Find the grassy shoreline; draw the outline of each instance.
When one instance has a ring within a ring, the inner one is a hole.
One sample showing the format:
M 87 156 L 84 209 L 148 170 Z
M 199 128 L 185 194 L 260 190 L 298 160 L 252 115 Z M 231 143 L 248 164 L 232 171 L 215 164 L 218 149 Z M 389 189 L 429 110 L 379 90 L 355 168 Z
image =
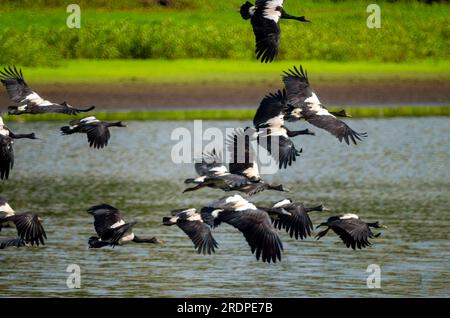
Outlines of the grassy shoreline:
M 262 67 L 260 62 L 254 61 L 215 59 L 143 60 L 97 60 L 73 59 L 65 60 L 60 67 L 23 67 L 24 76 L 29 84 L 52 84 L 56 83 L 71 84 L 139 83 L 158 84 L 181 84 L 185 83 L 196 84 L 210 83 L 227 84 L 249 83 L 279 81 L 283 70 L 302 64 L 307 69 L 311 81 L 368 81 L 389 80 L 398 81 L 413 80 L 417 81 L 426 80 L 433 80 L 450 81 L 450 60 L 435 61 L 431 60 L 407 63 L 351 62 L 335 62 L 311 60 L 307 61 L 288 60 L 275 62 Z
M 190 109 L 186 110 L 158 111 L 136 111 L 114 112 L 97 112 L 93 113 L 99 120 L 116 121 L 120 120 L 127 121 L 167 121 L 190 120 L 251 120 L 255 113 L 256 109 L 218 109 L 214 110 L 206 109 Z M 419 106 L 385 107 L 369 107 L 345 108 L 354 118 L 382 118 L 405 117 L 425 117 L 450 116 L 450 106 L 443 106 L 421 107 Z M 58 114 L 46 114 L 44 115 L 27 115 L 13 116 L 7 115 L 3 116 L 4 122 L 67 122 L 74 119 L 86 116 L 70 116 Z

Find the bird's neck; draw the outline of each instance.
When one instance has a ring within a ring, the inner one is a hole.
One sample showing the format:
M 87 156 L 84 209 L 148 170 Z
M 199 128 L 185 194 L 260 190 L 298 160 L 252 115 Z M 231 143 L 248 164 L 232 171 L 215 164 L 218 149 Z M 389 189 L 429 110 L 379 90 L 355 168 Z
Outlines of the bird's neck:
M 285 12 L 283 8 L 281 11 L 281 19 L 286 19 L 295 20 L 303 22 L 307 22 L 307 21 L 304 16 L 299 17 L 295 16 L 293 16 Z

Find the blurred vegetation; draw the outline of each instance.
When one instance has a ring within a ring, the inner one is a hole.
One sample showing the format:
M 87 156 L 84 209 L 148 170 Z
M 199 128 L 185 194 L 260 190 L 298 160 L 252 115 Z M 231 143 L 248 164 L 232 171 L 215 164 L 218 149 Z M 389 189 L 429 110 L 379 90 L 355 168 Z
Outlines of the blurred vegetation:
M 155 111 L 137 111 L 115 112 L 99 112 L 93 113 L 98 119 L 108 121 L 129 121 L 152 120 L 248 120 L 252 120 L 255 114 L 255 109 L 191 109 L 187 110 Z M 450 116 L 450 106 L 433 106 L 429 107 L 413 106 L 404 106 L 400 107 L 352 107 L 346 108 L 346 110 L 354 118 L 386 118 L 399 117 Z M 55 114 L 33 115 L 27 114 L 22 116 L 7 115 L 3 116 L 4 122 L 39 122 L 43 121 L 48 122 L 68 122 L 73 119 L 85 117 L 86 115 L 69 116 L 61 114 Z M 340 110 L 331 108 L 330 110 Z
M 172 0 L 169 6 L 161 6 L 157 0 L 131 0 L 117 1 L 95 0 L 60 1 L 54 0 L 2 0 L 0 6 L 0 64 L 20 64 L 28 66 L 52 66 L 60 64 L 62 59 L 172 59 L 205 58 L 254 60 L 254 38 L 249 22 L 241 19 L 237 9 L 244 0 Z M 445 3 L 429 5 L 416 1 L 380 1 L 382 29 L 368 29 L 366 25 L 367 14 L 366 6 L 374 1 L 358 1 L 304 0 L 300 1 L 286 1 L 285 9 L 295 15 L 305 15 L 313 21 L 309 24 L 283 20 L 279 60 L 369 61 L 378 62 L 409 62 L 421 60 L 448 60 L 450 56 L 449 40 L 450 34 L 450 6 Z M 81 6 L 81 29 L 69 29 L 66 25 L 66 5 L 74 2 Z

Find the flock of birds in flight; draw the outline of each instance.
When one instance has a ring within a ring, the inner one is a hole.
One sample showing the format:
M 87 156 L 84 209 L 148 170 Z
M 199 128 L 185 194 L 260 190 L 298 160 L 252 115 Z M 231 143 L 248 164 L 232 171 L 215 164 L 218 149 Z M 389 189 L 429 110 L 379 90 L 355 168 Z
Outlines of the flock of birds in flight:
M 295 67 L 283 73 L 282 78 L 284 85 L 283 89 L 265 96 L 260 103 L 253 120 L 253 127 L 237 128 L 227 139 L 227 146 L 232 158 L 228 164 L 216 149 L 204 153 L 201 161 L 195 163 L 196 177 L 184 180 L 186 184 L 193 184 L 183 192 L 194 191 L 205 187 L 226 191 L 238 191 L 250 196 L 265 190 L 288 191 L 284 186 L 266 183 L 259 174 L 258 159 L 253 144 L 263 147 L 276 161 L 279 169 L 288 169 L 302 153 L 302 149 L 297 149 L 292 138 L 301 135 L 315 135 L 308 129 L 293 131 L 285 127 L 285 122 L 294 122 L 303 119 L 315 127 L 323 129 L 336 137 L 341 142 L 356 144 L 368 135 L 355 131 L 337 117 L 351 117 L 345 111 L 331 112 L 321 103 L 310 85 L 306 70 Z M 173 210 L 171 216 L 163 218 L 162 224 L 167 226 L 176 225 L 191 239 L 198 253 L 211 254 L 219 247 L 211 231 L 222 223 L 227 223 L 242 233 L 256 258 L 268 263 L 280 261 L 283 245 L 277 230 L 284 229 L 292 239 L 302 240 L 311 236 L 314 229 L 309 212 L 330 211 L 322 205 L 310 207 L 290 199 L 282 199 L 268 207 L 258 206 L 236 193 L 214 201 L 199 209 L 191 208 Z M 243 19 L 250 19 L 256 39 L 256 56 L 263 62 L 271 62 L 277 54 L 280 41 L 280 19 L 292 19 L 304 22 L 310 22 L 304 17 L 294 17 L 283 11 L 283 0 L 257 0 L 255 5 L 248 2 L 242 5 L 240 12 Z M 0 80 L 6 89 L 8 96 L 17 105 L 8 107 L 8 115 L 56 113 L 72 115 L 93 110 L 94 106 L 84 109 L 78 109 L 65 102 L 59 104 L 43 99 L 26 84 L 22 71 L 14 67 L 8 67 L 0 71 Z M 94 217 L 94 226 L 97 236 L 89 237 L 88 244 L 90 248 L 121 245 L 131 242 L 140 243 L 162 243 L 157 237 L 137 237 L 132 230 L 136 222 L 126 222 L 117 208 L 106 203 L 90 207 L 87 211 Z M 11 246 L 20 247 L 44 244 L 47 237 L 39 216 L 32 212 L 16 213 L 4 198 L 0 196 L 0 227 L 16 227 L 17 237 L 0 240 L 0 249 Z M 376 237 L 381 233 L 374 234 L 371 229 L 385 227 L 376 222 L 367 224 L 355 214 L 349 213 L 330 217 L 316 227 L 326 227 L 315 236 L 319 240 L 331 230 L 349 247 L 361 249 L 370 245 L 369 239 Z M 100 149 L 107 146 L 110 136 L 109 127 L 127 127 L 121 122 L 106 122 L 98 120 L 94 115 L 71 121 L 68 126 L 61 127 L 61 134 L 85 133 L 90 147 Z M 13 144 L 15 139 L 37 139 L 34 133 L 26 134 L 16 134 L 9 130 L 0 116 L 0 179 L 8 179 L 14 164 Z

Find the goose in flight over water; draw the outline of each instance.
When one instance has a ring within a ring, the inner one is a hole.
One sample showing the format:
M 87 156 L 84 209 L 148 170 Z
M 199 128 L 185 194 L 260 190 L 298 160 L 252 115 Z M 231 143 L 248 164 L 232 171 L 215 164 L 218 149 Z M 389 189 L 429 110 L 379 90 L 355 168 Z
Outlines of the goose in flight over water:
M 351 141 L 356 145 L 363 137 L 367 137 L 367 133 L 360 133 L 353 130 L 344 122 L 336 118 L 336 116 L 349 117 L 344 110 L 337 112 L 329 112 L 321 103 L 311 87 L 307 76 L 307 72 L 303 70 L 301 65 L 299 69 L 294 66 L 294 68 L 284 72 L 283 80 L 287 94 L 287 102 L 291 108 L 287 119 L 292 120 L 304 118 L 309 123 L 319 128 L 326 130 L 337 138 L 341 143 L 343 139 L 348 145 Z
M 189 209 L 172 210 L 172 217 L 163 217 L 163 225 L 168 226 L 177 225 L 191 240 L 194 244 L 195 248 L 198 253 L 208 254 L 215 253 L 215 249 L 219 247 L 216 241 L 213 237 L 209 226 L 205 224 L 200 214 L 196 210 L 194 207 Z
M 303 203 L 299 202 L 294 202 L 290 199 L 285 199 L 275 202 L 271 208 L 260 207 L 258 208 L 267 212 L 284 210 L 288 213 L 279 213 L 277 218 L 273 219 L 274 227 L 278 229 L 285 229 L 291 238 L 299 239 L 303 240 L 310 236 L 313 230 L 313 225 L 308 213 L 316 211 L 318 212 L 327 211 L 331 211 L 322 205 L 311 207 L 305 207 Z
M 348 213 L 348 214 L 330 217 L 327 221 L 320 224 L 316 227 L 328 227 L 315 236 L 318 240 L 327 234 L 330 229 L 337 234 L 348 248 L 350 247 L 355 250 L 356 248 L 361 249 L 371 245 L 369 238 L 379 237 L 381 233 L 374 234 L 370 228 L 387 228 L 386 226 L 378 224 L 380 222 L 368 223 L 363 221 L 355 214 Z
M 73 107 L 66 102 L 59 104 L 46 100 L 41 97 L 29 87 L 25 81 L 21 70 L 17 70 L 15 66 L 6 68 L 1 71 L 0 69 L 0 80 L 6 89 L 10 100 L 18 104 L 17 106 L 8 106 L 8 114 L 12 115 L 29 114 L 61 113 L 63 114 L 74 115 L 80 112 L 87 112 L 93 110 L 96 106 L 92 106 L 86 109 L 78 109 Z
M 281 260 L 281 253 L 283 249 L 282 243 L 272 223 L 272 219 L 266 211 L 259 209 L 253 204 L 244 199 L 239 195 L 234 195 L 212 202 L 201 210 L 202 219 L 213 228 L 218 226 L 222 223 L 226 223 L 238 229 L 244 236 L 251 249 L 252 254 L 255 254 L 257 260 L 261 259 L 263 262 L 274 263 Z M 272 211 L 273 213 L 282 214 L 287 212 L 282 211 Z
M 283 8 L 283 0 L 256 0 L 255 6 L 248 1 L 241 6 L 240 13 L 243 19 L 246 20 L 250 19 L 256 40 L 256 47 L 255 51 L 257 59 L 264 63 L 272 62 L 276 55 L 277 55 L 280 42 L 281 31 L 279 23 L 281 19 L 287 19 L 296 20 L 302 22 L 311 22 L 303 16 L 299 17 L 293 16 L 286 13 Z
M 32 139 L 38 139 L 34 133 L 26 134 L 14 134 L 4 123 L 2 117 L 0 117 L 0 179 L 8 179 L 10 172 L 14 165 L 14 148 L 13 150 L 14 139 L 25 139 L 23 138 Z
M 101 248 L 105 246 L 110 246 L 114 247 L 117 245 L 123 245 L 130 242 L 139 243 L 163 243 L 155 237 L 149 238 L 139 237 L 134 234 L 132 228 L 137 222 L 126 223 L 122 217 L 121 212 L 114 207 L 107 204 L 101 204 L 90 207 L 87 211 L 94 217 L 94 226 L 98 237 L 94 236 L 90 237 L 88 243 L 90 248 Z
M 0 239 L 0 249 L 2 249 L 11 246 L 20 247 L 24 246 L 45 245 L 44 239 L 47 239 L 46 233 L 42 225 L 41 220 L 36 214 L 30 212 L 18 213 L 15 212 L 8 203 L 5 198 L 0 196 L 0 233 L 3 227 L 15 227 L 17 232 L 17 238 Z
M 109 127 L 128 127 L 121 122 L 106 122 L 98 120 L 95 116 L 90 116 L 84 118 L 71 121 L 68 126 L 61 127 L 61 131 L 63 135 L 69 135 L 75 133 L 86 133 L 88 138 L 89 146 L 98 149 L 106 147 L 110 138 L 110 134 Z
M 303 149 L 297 150 L 291 138 L 300 135 L 313 135 L 315 134 L 307 129 L 296 131 L 292 131 L 285 127 L 285 117 L 289 108 L 286 91 L 278 91 L 277 93 L 268 95 L 263 98 L 253 120 L 254 129 L 249 128 L 249 134 L 254 130 L 259 145 L 266 149 L 277 162 L 280 169 L 291 165 L 301 153 Z
M 278 191 L 288 191 L 281 185 L 274 185 L 266 183 L 261 179 L 251 145 L 246 144 L 247 161 L 243 161 L 239 162 L 235 161 L 229 163 L 229 170 L 220 155 L 218 155 L 214 149 L 209 153 L 204 153 L 202 157 L 202 161 L 195 163 L 195 170 L 199 176 L 196 178 L 190 178 L 185 180 L 185 184 L 195 184 L 195 186 L 184 190 L 184 192 L 194 191 L 206 187 L 220 189 L 224 191 L 239 191 L 245 193 L 250 196 L 267 189 Z M 228 146 L 233 148 L 238 137 L 238 132 L 230 137 Z M 237 153 L 232 151 L 232 156 Z

